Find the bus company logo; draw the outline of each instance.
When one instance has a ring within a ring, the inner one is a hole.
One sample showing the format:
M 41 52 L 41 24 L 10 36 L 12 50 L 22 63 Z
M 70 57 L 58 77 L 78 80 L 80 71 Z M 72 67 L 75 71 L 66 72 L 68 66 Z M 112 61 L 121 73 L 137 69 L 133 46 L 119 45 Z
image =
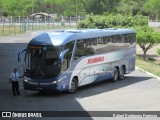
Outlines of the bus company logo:
M 11 112 L 2 112 L 2 117 L 11 117 Z
M 88 63 L 86 64 L 91 64 L 100 62 L 104 61 L 104 56 L 102 56 L 100 57 L 92 58 L 88 59 Z

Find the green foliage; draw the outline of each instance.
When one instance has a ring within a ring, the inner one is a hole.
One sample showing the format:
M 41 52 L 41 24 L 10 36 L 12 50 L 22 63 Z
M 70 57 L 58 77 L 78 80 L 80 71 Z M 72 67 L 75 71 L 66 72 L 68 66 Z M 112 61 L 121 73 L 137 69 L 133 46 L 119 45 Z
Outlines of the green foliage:
M 99 14 L 100 15 L 104 13 L 105 12 L 114 12 L 116 9 L 117 5 L 118 5 L 120 0 L 81 0 L 82 4 L 83 3 L 86 13 L 89 14 L 93 13 L 95 15 Z
M 116 15 L 106 13 L 106 14 L 103 15 L 105 16 L 95 15 L 97 16 L 89 15 L 87 16 L 86 19 L 80 22 L 79 21 L 78 28 L 118 28 L 116 27 L 121 28 L 121 27 L 125 28 L 139 26 L 146 26 L 148 23 L 148 18 L 141 15 L 138 15 L 134 16 L 130 15 L 114 14 Z
M 27 15 L 27 13 L 31 11 L 33 6 L 33 1 L 31 0 L 4 0 L 5 2 L 4 1 L 5 10 L 8 14 L 9 15 L 13 15 L 14 16 L 18 15 L 19 16 Z
M 156 32 L 151 28 L 147 26 L 141 26 L 139 27 L 135 27 L 137 34 L 137 43 L 140 44 L 155 43 L 157 43 L 159 34 Z
M 151 14 L 149 15 L 152 16 L 152 17 L 158 15 L 160 15 L 160 1 L 158 0 L 148 0 L 144 5 L 144 9 Z

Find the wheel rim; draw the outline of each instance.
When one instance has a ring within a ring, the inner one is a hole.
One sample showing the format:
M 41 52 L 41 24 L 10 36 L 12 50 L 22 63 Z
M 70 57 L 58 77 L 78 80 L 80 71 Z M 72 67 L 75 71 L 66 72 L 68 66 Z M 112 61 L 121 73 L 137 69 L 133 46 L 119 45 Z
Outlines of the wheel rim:
M 120 78 L 123 79 L 124 77 L 124 70 L 123 68 L 120 72 Z
M 70 92 L 74 92 L 76 88 L 75 84 L 72 80 L 71 85 Z

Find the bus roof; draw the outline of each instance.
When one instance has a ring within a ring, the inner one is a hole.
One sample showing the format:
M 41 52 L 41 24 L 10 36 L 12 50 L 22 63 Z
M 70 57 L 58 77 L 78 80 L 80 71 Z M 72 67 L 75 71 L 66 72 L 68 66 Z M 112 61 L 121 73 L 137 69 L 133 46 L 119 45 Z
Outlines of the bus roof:
M 116 35 L 127 34 L 135 33 L 135 31 L 131 29 L 120 29 L 112 28 L 109 28 L 105 29 L 76 29 L 60 30 L 50 32 L 46 32 L 39 35 L 32 39 L 29 44 L 34 45 L 48 45 L 61 46 L 68 42 L 73 41 L 77 39 L 83 39 L 92 38 L 108 36 Z

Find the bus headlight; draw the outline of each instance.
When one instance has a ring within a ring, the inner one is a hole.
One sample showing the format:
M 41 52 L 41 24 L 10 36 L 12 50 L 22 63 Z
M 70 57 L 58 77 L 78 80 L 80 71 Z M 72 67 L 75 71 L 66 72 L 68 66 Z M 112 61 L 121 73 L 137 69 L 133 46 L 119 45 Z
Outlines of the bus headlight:
M 31 78 L 25 77 L 24 78 L 25 83 L 26 82 L 31 80 Z
M 29 81 L 25 79 L 24 81 L 26 82 Z
M 57 82 L 58 81 L 53 81 L 52 84 L 56 84 Z

